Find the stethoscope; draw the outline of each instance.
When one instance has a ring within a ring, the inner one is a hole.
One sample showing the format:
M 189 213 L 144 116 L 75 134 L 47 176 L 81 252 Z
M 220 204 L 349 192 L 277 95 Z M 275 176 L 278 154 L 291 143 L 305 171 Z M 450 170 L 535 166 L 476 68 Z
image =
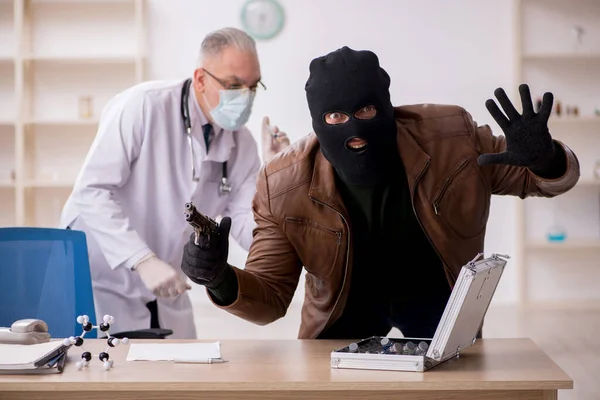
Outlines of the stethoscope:
M 191 83 L 193 79 L 189 78 L 184 82 L 181 98 L 181 112 L 186 132 L 190 151 L 192 172 L 192 179 L 194 182 L 198 182 L 199 178 L 196 174 L 195 158 L 191 133 L 192 132 L 191 121 L 188 102 Z M 231 186 L 228 181 L 227 170 L 227 161 L 222 163 L 222 175 L 221 182 L 219 186 L 219 193 L 222 195 L 231 192 Z

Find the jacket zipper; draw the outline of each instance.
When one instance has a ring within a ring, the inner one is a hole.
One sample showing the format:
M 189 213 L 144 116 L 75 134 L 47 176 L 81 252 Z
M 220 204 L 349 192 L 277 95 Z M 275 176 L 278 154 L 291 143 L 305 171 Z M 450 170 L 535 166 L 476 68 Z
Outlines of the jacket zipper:
M 442 199 L 452 180 L 466 165 L 468 163 L 468 159 L 464 159 L 461 163 L 454 168 L 444 183 L 438 194 L 434 200 L 433 205 L 434 211 L 436 215 L 439 215 L 439 203 L 441 199 Z
M 341 240 L 342 232 L 337 231 L 326 227 L 315 222 L 303 219 L 297 218 L 293 218 L 289 217 L 285 219 L 292 222 L 305 223 L 306 223 L 314 226 L 325 231 L 335 235 L 337 238 L 337 244 L 339 245 L 341 244 Z
M 419 224 L 423 233 L 438 256 L 444 265 L 448 266 L 449 271 L 452 276 L 456 279 L 456 278 L 452 272 L 449 268 L 451 267 L 447 264 L 442 256 L 431 240 L 429 236 L 426 232 L 419 218 L 414 205 L 414 195 L 416 191 L 416 187 L 424 171 L 426 170 L 430 163 L 428 159 L 426 166 L 420 173 L 415 180 L 415 184 L 413 189 L 413 193 L 411 195 L 411 204 L 415 217 Z
M 346 262 L 342 286 L 333 307 L 331 312 L 327 320 L 324 325 L 324 328 L 328 324 L 330 320 L 338 305 L 341 296 L 346 285 L 346 280 L 348 267 L 348 263 L 350 248 L 350 235 L 351 235 L 348 222 L 341 212 L 327 204 L 312 198 L 313 201 L 326 207 L 332 210 L 338 214 L 342 219 L 346 227 L 348 233 L 346 258 Z M 337 232 L 338 236 L 338 246 L 341 242 L 341 232 Z M 323 331 L 322 329 L 321 331 L 316 333 L 315 337 Z

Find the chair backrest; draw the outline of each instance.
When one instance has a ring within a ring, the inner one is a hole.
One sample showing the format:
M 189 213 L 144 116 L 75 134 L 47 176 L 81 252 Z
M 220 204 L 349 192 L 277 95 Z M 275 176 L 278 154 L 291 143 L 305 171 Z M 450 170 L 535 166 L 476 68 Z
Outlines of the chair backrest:
M 53 338 L 62 338 L 82 334 L 82 326 L 76 322 L 77 315 L 88 315 L 92 323 L 96 323 L 95 312 L 85 232 L 50 228 L 30 228 L 12 227 L 0 229 L 0 327 L 10 327 L 15 320 L 30 318 L 41 319 L 48 324 L 49 332 Z

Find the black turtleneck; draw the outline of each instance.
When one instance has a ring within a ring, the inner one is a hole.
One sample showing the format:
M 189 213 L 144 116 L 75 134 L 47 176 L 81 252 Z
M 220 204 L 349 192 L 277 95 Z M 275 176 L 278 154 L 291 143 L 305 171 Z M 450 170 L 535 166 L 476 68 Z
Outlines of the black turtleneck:
M 390 166 L 391 174 L 380 183 L 370 186 L 358 186 L 345 183 L 339 178 L 337 184 L 350 218 L 353 252 L 353 260 L 350 292 L 343 314 L 334 324 L 321 334 L 319 338 L 364 338 L 374 335 L 386 335 L 394 325 L 394 321 L 404 308 L 431 302 L 438 304 L 449 296 L 450 289 L 440 260 L 420 226 L 413 210 L 409 188 L 402 164 L 399 159 Z

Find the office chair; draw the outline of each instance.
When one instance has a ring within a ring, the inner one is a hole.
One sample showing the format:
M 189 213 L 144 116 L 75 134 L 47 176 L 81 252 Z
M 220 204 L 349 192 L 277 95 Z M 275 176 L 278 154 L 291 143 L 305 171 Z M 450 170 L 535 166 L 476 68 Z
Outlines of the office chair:
M 51 337 L 60 338 L 81 335 L 82 327 L 76 320 L 78 315 L 88 315 L 92 324 L 97 325 L 103 321 L 96 319 L 86 239 L 85 232 L 65 229 L 9 227 L 0 229 L 0 327 L 10 327 L 15 320 L 30 318 L 41 319 L 47 323 Z M 118 338 L 127 337 L 133 339 L 162 339 L 173 333 L 168 329 L 144 329 L 110 334 Z

